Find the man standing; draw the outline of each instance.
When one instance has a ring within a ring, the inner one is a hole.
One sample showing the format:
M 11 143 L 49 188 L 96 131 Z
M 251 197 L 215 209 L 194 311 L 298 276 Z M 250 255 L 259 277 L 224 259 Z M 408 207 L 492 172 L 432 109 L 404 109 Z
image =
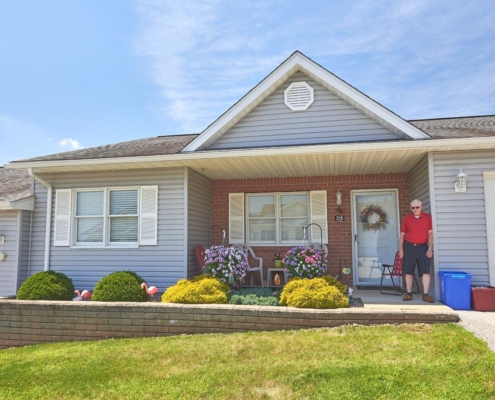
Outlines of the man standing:
M 404 302 L 412 300 L 412 289 L 413 277 L 416 265 L 418 265 L 418 274 L 422 279 L 424 294 L 423 292 L 422 300 L 429 303 L 434 303 L 434 299 L 429 294 L 431 260 L 433 253 L 433 243 L 432 222 L 431 215 L 423 212 L 422 204 L 420 200 L 416 199 L 410 202 L 410 206 L 412 213 L 407 215 L 402 222 L 399 246 L 399 255 L 402 260 L 402 271 L 405 275 L 406 287 L 407 291 L 403 298 Z

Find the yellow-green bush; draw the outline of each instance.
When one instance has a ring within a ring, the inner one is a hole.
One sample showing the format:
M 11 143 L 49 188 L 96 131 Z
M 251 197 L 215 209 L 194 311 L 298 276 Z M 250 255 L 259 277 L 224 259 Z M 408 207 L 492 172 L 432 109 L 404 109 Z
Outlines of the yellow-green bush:
M 162 296 L 161 301 L 168 303 L 203 304 L 227 304 L 228 302 L 227 295 L 229 287 L 218 279 L 210 277 L 202 277 L 200 280 L 190 281 L 183 279 L 177 282 L 177 284 L 167 289 Z
M 333 277 L 329 275 L 326 275 L 322 277 L 330 286 L 335 286 L 342 294 L 346 294 L 347 290 L 347 286 L 341 283 L 341 282 L 337 280 Z
M 280 304 L 292 307 L 301 308 L 331 309 L 332 308 L 345 308 L 349 307 L 348 299 L 334 286 L 330 286 L 325 279 L 318 278 L 312 279 L 302 279 L 292 280 L 285 285 L 280 297 Z

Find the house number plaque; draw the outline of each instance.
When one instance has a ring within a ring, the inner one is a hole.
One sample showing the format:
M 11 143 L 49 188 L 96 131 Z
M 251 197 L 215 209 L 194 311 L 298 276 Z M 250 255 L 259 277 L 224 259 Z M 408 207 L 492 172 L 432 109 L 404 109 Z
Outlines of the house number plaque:
M 342 215 L 336 215 L 335 217 L 335 221 L 339 222 L 343 222 L 344 220 L 344 216 Z

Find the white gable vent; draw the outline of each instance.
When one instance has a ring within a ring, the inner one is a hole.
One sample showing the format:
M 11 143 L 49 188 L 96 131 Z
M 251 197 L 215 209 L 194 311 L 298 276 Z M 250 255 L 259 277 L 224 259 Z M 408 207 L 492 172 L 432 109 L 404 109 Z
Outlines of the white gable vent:
M 308 109 L 314 101 L 314 90 L 310 85 L 303 81 L 299 82 L 293 82 L 284 92 L 284 102 L 287 107 L 293 111 L 304 111 Z

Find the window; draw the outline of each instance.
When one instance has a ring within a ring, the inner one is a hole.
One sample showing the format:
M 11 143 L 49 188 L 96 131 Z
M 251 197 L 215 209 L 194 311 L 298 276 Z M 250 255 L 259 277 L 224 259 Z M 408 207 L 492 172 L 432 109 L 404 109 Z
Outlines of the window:
M 82 189 L 62 189 L 56 191 L 54 246 L 74 246 L 97 247 L 150 245 L 157 245 L 157 186 L 144 186 L 142 187 Z
M 237 193 L 230 193 L 229 198 L 229 242 L 233 244 L 245 242 L 256 245 L 279 245 L 288 244 L 293 245 L 302 243 L 304 232 L 303 228 L 311 223 L 315 223 L 322 227 L 321 232 L 318 226 L 313 226 L 305 234 L 308 241 L 321 241 L 328 244 L 327 220 L 326 191 L 310 191 L 312 192 L 251 194 Z

